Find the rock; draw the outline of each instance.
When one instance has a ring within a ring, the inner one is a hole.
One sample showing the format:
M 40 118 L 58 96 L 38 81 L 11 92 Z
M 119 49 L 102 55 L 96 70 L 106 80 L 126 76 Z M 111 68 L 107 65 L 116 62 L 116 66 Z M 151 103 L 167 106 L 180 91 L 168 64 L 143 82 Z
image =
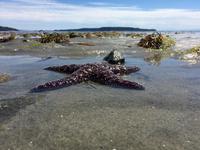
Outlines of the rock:
M 41 43 L 49 43 L 53 42 L 58 43 L 69 43 L 70 42 L 68 36 L 64 34 L 57 33 L 47 34 L 47 33 L 43 35 L 42 36 L 39 40 Z
M 72 38 L 81 37 L 78 33 L 72 32 L 70 33 L 69 34 L 69 38 Z
M 125 59 L 120 52 L 116 50 L 112 50 L 108 55 L 104 57 L 104 60 L 111 64 L 124 64 L 125 63 Z
M 96 37 L 95 34 L 91 33 L 87 33 L 85 36 L 85 37 L 90 39 L 91 38 L 95 38 Z
M 0 73 L 0 83 L 2 83 L 6 82 L 10 80 L 10 76 L 6 74 Z
M 78 45 L 87 46 L 95 46 L 95 44 L 93 43 L 83 42 L 79 42 L 81 43 L 77 43 Z
M 138 46 L 145 48 L 156 49 L 162 49 L 164 50 L 169 48 L 174 45 L 175 45 L 175 41 L 171 38 L 168 36 L 163 35 L 159 33 L 155 33 L 148 35 L 141 39 L 139 43 L 138 42 Z
M 28 39 L 23 39 L 23 42 L 30 42 L 30 40 Z
M 136 38 L 140 38 L 144 37 L 144 34 L 142 33 L 130 33 L 125 35 L 127 36 L 125 37 L 130 37 L 136 39 Z
M 12 32 L 13 33 L 6 34 L 0 37 L 0 42 L 3 42 L 1 43 L 11 41 L 15 39 L 16 37 L 16 33 Z
M 101 32 L 97 32 L 95 33 L 96 37 L 101 38 L 103 37 L 103 33 Z

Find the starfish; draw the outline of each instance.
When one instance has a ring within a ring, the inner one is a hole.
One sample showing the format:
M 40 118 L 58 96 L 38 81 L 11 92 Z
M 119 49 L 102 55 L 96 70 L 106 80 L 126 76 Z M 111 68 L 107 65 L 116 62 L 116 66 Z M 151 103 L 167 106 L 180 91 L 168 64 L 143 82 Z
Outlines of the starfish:
M 62 73 L 71 74 L 70 76 L 55 81 L 51 81 L 36 87 L 31 90 L 33 92 L 39 92 L 61 88 L 66 87 L 90 80 L 91 81 L 110 86 L 117 87 L 125 88 L 129 89 L 144 90 L 143 86 L 135 82 L 133 82 L 126 80 L 124 80 L 119 76 L 124 75 L 128 75 L 128 74 L 136 72 L 140 70 L 137 66 L 131 67 L 127 67 L 123 65 L 113 65 L 106 63 L 98 63 L 90 64 L 92 63 L 88 64 L 78 65 L 75 64 L 59 66 L 56 66 L 45 68 L 45 70 L 48 70 Z

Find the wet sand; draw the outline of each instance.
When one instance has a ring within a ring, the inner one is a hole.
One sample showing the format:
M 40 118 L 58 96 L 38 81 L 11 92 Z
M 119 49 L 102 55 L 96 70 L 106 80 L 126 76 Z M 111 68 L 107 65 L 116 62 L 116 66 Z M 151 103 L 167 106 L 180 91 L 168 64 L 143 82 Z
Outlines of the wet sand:
M 12 55 L 10 56 L 0 56 L 0 70 L 10 75 L 12 80 L 0 85 L 0 149 L 41 150 L 48 149 L 79 150 L 77 149 L 122 150 L 120 149 L 135 150 L 196 150 L 200 148 L 200 98 L 199 89 L 200 81 L 199 74 L 200 72 L 199 63 L 192 65 L 182 61 L 171 58 L 162 59 L 154 65 L 143 60 L 150 53 L 138 47 L 134 43 L 139 39 L 125 39 L 114 39 L 90 40 L 90 42 L 99 43 L 96 47 L 80 46 L 67 46 L 64 48 L 52 48 L 52 52 L 48 47 L 44 53 L 38 48 L 14 52 L 10 45 L 5 49 L 1 48 L 1 55 Z M 77 64 L 92 62 L 101 62 L 104 54 L 108 53 L 111 47 L 117 48 L 126 55 L 126 66 L 136 65 L 142 68 L 140 72 L 126 76 L 123 78 L 141 83 L 146 87 L 146 91 L 139 91 L 114 88 L 109 87 L 90 82 L 84 83 L 66 88 L 37 94 L 29 93 L 29 90 L 33 87 L 44 82 L 61 78 L 66 75 L 43 70 L 46 66 L 76 63 Z M 100 54 L 96 52 L 92 53 L 95 49 L 105 51 L 105 53 Z M 131 48 L 123 45 L 133 44 Z M 77 41 L 86 39 L 76 39 Z M 53 58 L 45 59 L 50 56 Z M 14 43 L 13 48 L 17 46 Z

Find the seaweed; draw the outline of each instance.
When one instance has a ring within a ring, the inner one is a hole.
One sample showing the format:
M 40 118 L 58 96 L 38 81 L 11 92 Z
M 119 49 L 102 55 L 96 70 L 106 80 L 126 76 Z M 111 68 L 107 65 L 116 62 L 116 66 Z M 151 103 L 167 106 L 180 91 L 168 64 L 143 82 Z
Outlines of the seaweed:
M 69 43 L 70 42 L 68 36 L 64 34 L 54 33 L 52 33 L 48 34 L 46 33 L 43 35 L 42 36 L 39 40 L 41 43 L 49 43 L 53 42 L 58 43 Z
M 181 60 L 183 60 L 193 64 L 197 64 L 195 63 L 199 62 L 200 56 L 200 46 L 198 46 L 185 50 L 176 50 L 175 53 L 176 57 L 180 59 Z
M 144 33 L 130 33 L 125 35 L 127 36 L 125 37 L 130 37 L 135 39 L 136 38 L 143 38 L 144 37 Z
M 164 35 L 163 35 L 159 33 L 155 33 L 148 35 L 143 38 L 139 41 L 138 46 L 145 48 L 154 49 L 166 50 L 167 49 L 175 45 L 175 39 L 174 41 L 171 37 Z

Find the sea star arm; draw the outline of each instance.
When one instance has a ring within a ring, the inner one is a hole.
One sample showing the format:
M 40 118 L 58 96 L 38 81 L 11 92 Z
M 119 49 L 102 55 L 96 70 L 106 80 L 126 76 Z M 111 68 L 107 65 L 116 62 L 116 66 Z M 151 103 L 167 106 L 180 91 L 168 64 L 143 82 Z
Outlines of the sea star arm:
M 127 75 L 133 73 L 134 73 L 140 70 L 140 68 L 136 67 L 137 66 L 131 67 L 120 66 L 116 66 L 111 69 L 113 72 L 113 73 L 123 75 Z
M 44 84 L 39 85 L 31 90 L 31 92 L 41 92 L 49 90 L 52 90 L 64 87 L 70 86 L 77 83 L 77 82 L 69 78 L 65 78 L 61 79 L 53 81 L 48 82 Z
M 82 68 L 84 69 L 80 69 L 71 74 L 70 76 L 65 78 L 53 81 L 48 82 L 44 84 L 38 86 L 32 89 L 31 92 L 40 92 L 49 90 L 53 90 L 61 88 L 66 87 L 80 83 L 84 81 L 88 81 L 90 77 L 90 72 L 88 72 L 87 68 Z
M 82 65 L 71 64 L 71 65 L 56 66 L 50 67 L 45 68 L 45 70 L 48 70 L 57 72 L 70 74 L 78 70 L 78 68 L 79 70 Z
M 116 75 L 111 71 L 107 70 L 103 70 L 103 71 L 92 79 L 94 81 L 102 84 L 107 85 L 114 87 L 118 87 L 130 89 L 143 90 L 145 89 L 144 86 L 141 85 L 135 82 L 121 79 L 120 77 Z

